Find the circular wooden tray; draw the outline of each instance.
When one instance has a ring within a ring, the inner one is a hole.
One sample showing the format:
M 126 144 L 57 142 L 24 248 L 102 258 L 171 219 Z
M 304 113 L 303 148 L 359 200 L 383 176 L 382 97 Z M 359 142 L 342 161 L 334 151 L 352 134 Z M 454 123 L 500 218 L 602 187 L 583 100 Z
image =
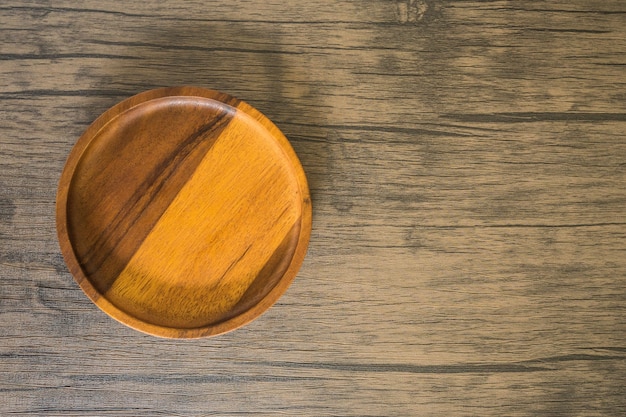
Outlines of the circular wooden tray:
M 71 151 L 60 179 L 57 197 L 57 228 L 61 249 L 70 271 L 82 289 L 96 305 L 115 319 L 137 330 L 163 337 L 187 338 L 209 336 L 230 331 L 258 317 L 282 295 L 296 275 L 305 255 L 311 231 L 311 203 L 305 174 L 296 155 L 285 137 L 271 121 L 249 105 L 225 94 L 194 87 L 175 87 L 148 91 L 127 99 L 108 110 L 87 129 Z

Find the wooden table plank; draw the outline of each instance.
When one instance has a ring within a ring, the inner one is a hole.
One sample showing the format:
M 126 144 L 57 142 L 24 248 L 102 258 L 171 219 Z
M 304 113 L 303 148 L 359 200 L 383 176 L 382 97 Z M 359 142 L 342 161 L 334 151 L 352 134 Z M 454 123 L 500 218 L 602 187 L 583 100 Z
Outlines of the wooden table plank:
M 335 1 L 162 2 L 62 1 L 39 3 L 7 0 L 0 7 L 0 415 L 264 415 L 341 416 L 472 415 L 620 415 L 626 413 L 626 104 L 626 9 L 621 1 L 542 2 L 401 0 Z M 309 177 L 314 207 L 314 225 L 309 252 L 298 278 L 278 304 L 249 326 L 217 338 L 191 341 L 164 340 L 143 335 L 114 322 L 91 304 L 68 274 L 57 245 L 54 218 L 55 187 L 68 152 L 90 122 L 115 102 L 152 87 L 183 84 L 217 88 L 247 101 L 271 118 L 292 142 Z

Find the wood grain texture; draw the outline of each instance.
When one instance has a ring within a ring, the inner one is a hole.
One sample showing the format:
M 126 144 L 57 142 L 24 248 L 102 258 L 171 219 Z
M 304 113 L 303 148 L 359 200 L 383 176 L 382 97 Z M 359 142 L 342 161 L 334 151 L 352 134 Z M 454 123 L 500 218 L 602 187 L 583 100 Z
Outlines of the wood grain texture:
M 160 2 L 62 1 L 36 3 L 8 0 L 0 5 L 0 276 L 0 415 L 298 415 L 309 416 L 592 415 L 613 416 L 626 414 L 626 141 L 626 103 L 624 71 L 626 64 L 626 9 L 622 1 L 462 1 L 412 0 L 252 2 Z M 126 329 L 97 310 L 74 283 L 61 258 L 54 229 L 54 194 L 65 157 L 86 127 L 108 107 L 145 89 L 175 85 L 197 85 L 224 91 L 245 100 L 266 114 L 288 136 L 306 171 L 315 208 L 309 253 L 295 282 L 275 306 L 251 325 L 217 338 L 192 341 L 161 340 Z
M 255 318 L 279 298 L 296 275 L 305 255 L 311 231 L 311 204 L 306 178 L 299 161 L 285 138 L 269 120 L 250 106 L 222 93 L 195 87 L 170 87 L 144 92 L 116 105 L 99 117 L 84 133 L 73 148 L 59 180 L 56 221 L 61 249 L 70 270 L 82 289 L 104 311 L 124 323 L 151 334 L 169 337 L 197 337 L 219 334 L 239 327 Z

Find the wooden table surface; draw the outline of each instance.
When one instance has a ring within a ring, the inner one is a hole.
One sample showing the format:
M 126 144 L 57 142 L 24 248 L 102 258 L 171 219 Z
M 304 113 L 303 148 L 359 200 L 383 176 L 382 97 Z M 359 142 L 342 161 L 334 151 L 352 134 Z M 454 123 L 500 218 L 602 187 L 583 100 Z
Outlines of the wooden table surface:
M 626 3 L 616 0 L 534 1 L 346 0 L 152 1 L 139 2 L 2 0 L 0 10 L 0 415 L 58 416 L 239 416 L 243 415 L 336 416 L 617 416 L 626 414 Z M 55 192 L 67 154 L 86 127 L 108 107 L 140 91 L 172 85 L 192 85 L 221 90 L 249 102 L 276 123 L 292 143 L 308 175 L 313 201 L 313 230 L 307 259 L 292 286 L 273 308 L 245 328 L 214 338 L 183 341 L 146 336 L 109 318 L 87 299 L 69 274 L 58 248 L 55 226 Z

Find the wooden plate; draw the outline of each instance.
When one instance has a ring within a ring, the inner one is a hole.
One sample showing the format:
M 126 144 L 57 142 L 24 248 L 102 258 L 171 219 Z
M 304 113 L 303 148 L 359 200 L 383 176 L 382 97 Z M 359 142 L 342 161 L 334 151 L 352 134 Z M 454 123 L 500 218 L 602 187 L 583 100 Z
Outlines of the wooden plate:
M 135 329 L 158 336 L 182 338 L 203 337 L 227 332 L 253 320 L 271 306 L 285 291 L 296 275 L 305 255 L 311 231 L 311 204 L 306 178 L 297 156 L 284 136 L 273 123 L 249 105 L 225 94 L 194 87 L 176 87 L 148 91 L 127 99 L 108 110 L 89 127 L 72 149 L 60 180 L 57 198 L 57 229 L 62 252 L 71 273 L 88 297 L 110 316 Z

